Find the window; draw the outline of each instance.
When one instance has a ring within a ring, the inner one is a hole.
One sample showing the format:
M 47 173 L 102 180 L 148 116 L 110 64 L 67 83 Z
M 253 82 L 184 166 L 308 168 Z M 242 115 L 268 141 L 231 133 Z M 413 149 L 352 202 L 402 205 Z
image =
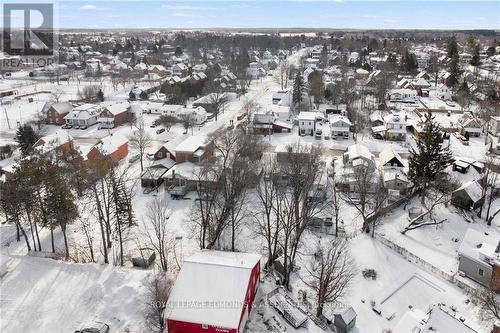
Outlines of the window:
M 158 152 L 158 158 L 161 159 L 162 157 L 162 152 L 160 152 L 162 151 Z
M 478 269 L 478 273 L 480 276 L 484 276 L 484 270 L 480 268 Z

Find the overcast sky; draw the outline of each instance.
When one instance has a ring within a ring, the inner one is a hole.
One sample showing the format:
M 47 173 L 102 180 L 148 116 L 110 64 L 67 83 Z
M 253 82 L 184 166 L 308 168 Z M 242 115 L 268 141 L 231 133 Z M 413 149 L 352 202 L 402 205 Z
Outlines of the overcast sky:
M 500 29 L 500 1 L 365 1 L 347 0 L 337 1 L 333 0 L 317 1 L 311 0 L 291 1 L 116 1 L 68 1 L 59 1 L 58 10 L 58 25 L 62 28 L 183 28 L 238 27 L 274 27 L 346 28 L 365 29 Z M 20 14 L 12 19 L 19 22 Z

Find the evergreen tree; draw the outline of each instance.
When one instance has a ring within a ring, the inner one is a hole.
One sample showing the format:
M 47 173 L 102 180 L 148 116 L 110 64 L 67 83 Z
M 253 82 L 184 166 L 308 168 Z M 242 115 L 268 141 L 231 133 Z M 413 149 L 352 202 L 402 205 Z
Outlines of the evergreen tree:
M 457 87 L 459 83 L 459 79 L 458 79 L 460 74 L 458 66 L 459 58 L 458 60 L 458 55 L 455 55 L 452 59 L 449 66 L 449 71 L 450 75 L 447 79 L 446 81 L 446 85 L 451 88 L 455 88 Z
M 468 107 L 470 103 L 470 90 L 468 86 L 466 81 L 464 80 L 460 87 L 457 91 L 456 97 L 457 101 L 462 108 L 463 111 L 464 107 Z
M 474 47 L 473 54 L 470 64 L 475 67 L 477 67 L 481 64 L 480 57 L 480 52 L 479 45 L 476 44 Z
M 328 64 L 328 51 L 326 43 L 322 45 L 323 46 L 321 54 L 319 64 L 321 69 L 322 68 L 326 68 Z
M 19 144 L 23 157 L 27 155 L 32 151 L 32 147 L 34 143 L 38 140 L 38 136 L 35 132 L 32 127 L 26 124 L 19 126 L 16 132 L 16 136 L 15 139 Z
M 47 184 L 46 182 L 47 193 L 45 199 L 45 208 L 48 213 L 48 218 L 52 227 L 59 226 L 63 235 L 65 250 L 65 256 L 66 260 L 69 259 L 69 248 L 67 236 L 67 225 L 74 221 L 79 216 L 78 209 L 75 203 L 75 198 L 69 186 L 69 184 L 63 177 L 63 170 L 56 165 L 51 165 L 46 172 L 51 175 L 47 179 Z
M 416 57 L 412 52 L 411 54 L 407 48 L 402 58 L 402 61 L 401 66 L 403 71 L 410 72 L 415 72 L 418 68 L 418 63 Z
M 300 72 L 299 71 L 296 75 L 293 88 L 293 92 L 292 101 L 294 105 L 299 105 L 303 100 L 304 85 L 303 78 Z
M 430 111 L 425 115 L 424 130 L 419 136 L 417 140 L 417 149 L 410 149 L 409 170 L 409 178 L 418 190 L 421 190 L 424 196 L 427 188 L 445 168 L 453 163 L 453 158 L 448 148 L 442 146 L 442 136 L 439 125 L 435 121 Z
M 447 46 L 447 54 L 449 58 L 454 58 L 452 57 L 458 56 L 458 46 L 455 35 L 454 37 L 453 35 L 448 41 Z
M 104 94 L 102 90 L 103 89 L 99 89 L 99 91 L 97 93 L 97 97 L 99 101 L 103 102 L 104 100 Z

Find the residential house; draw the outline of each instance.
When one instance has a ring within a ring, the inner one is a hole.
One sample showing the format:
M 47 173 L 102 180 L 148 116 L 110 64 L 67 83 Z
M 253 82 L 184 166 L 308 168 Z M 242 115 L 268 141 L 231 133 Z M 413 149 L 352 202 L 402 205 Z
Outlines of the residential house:
M 406 139 L 406 115 L 402 113 L 391 113 L 383 118 L 384 120 L 384 125 L 386 129 L 385 135 L 386 139 L 392 140 L 405 141 Z
M 418 96 L 417 95 L 417 91 L 412 89 L 393 89 L 389 91 L 388 95 L 388 99 L 390 102 L 411 103 L 416 103 L 417 101 Z
M 490 234 L 477 231 L 469 227 L 458 250 L 459 258 L 459 272 L 471 279 L 497 292 L 500 292 L 500 241 L 498 237 L 495 233 Z
M 176 117 L 182 120 L 183 117 L 188 116 L 192 119 L 195 125 L 199 126 L 206 122 L 208 118 L 208 113 L 203 107 L 199 106 L 197 107 L 185 107 L 178 110 L 178 115 L 177 113 Z
M 481 123 L 479 119 L 470 114 L 466 113 L 461 119 L 459 122 L 460 130 L 461 134 L 467 137 L 478 137 L 481 135 L 482 129 Z
M 188 67 L 183 63 L 177 63 L 172 66 L 172 75 L 175 75 L 181 77 L 186 76 L 188 69 Z
M 66 124 L 72 126 L 76 128 L 86 128 L 93 125 L 97 123 L 97 120 L 102 110 L 100 106 L 93 104 L 84 104 L 74 108 L 71 112 L 64 117 Z
M 489 132 L 494 135 L 496 136 L 500 136 L 500 116 L 493 116 L 490 118 L 489 125 Z
M 314 134 L 316 130 L 316 123 L 317 113 L 315 112 L 300 112 L 298 116 L 299 130 L 299 135 L 303 136 L 306 135 L 314 135 Z
M 293 128 L 292 124 L 282 120 L 272 111 L 256 111 L 252 116 L 249 123 L 248 128 L 251 133 L 256 134 L 271 134 L 275 132 L 279 133 L 286 132 L 291 132 L 292 128 Z
M 194 101 L 193 100 L 192 106 L 195 107 L 202 107 L 208 112 L 213 114 L 213 113 L 217 111 L 222 111 L 220 110 L 216 110 L 217 106 L 215 102 L 223 97 L 228 98 L 228 94 L 223 94 L 222 96 L 218 96 L 214 93 L 212 93 L 201 97 Z
M 148 72 L 154 74 L 158 75 L 158 76 L 162 77 L 166 76 L 167 72 L 167 71 L 165 67 L 161 65 L 152 65 L 152 66 L 148 68 Z
M 141 186 L 148 188 L 158 188 L 163 183 L 164 179 L 163 177 L 165 174 L 175 163 L 174 161 L 169 162 L 165 159 L 166 163 L 163 161 L 160 163 L 156 163 L 146 168 L 141 175 Z
M 86 156 L 88 160 L 91 160 L 99 158 L 108 158 L 113 163 L 117 163 L 128 155 L 128 139 L 120 135 L 116 134 L 112 134 L 100 139 L 89 151 Z
M 165 314 L 166 326 L 169 332 L 185 332 L 196 333 L 219 332 L 236 333 L 244 331 L 246 322 L 253 307 L 253 303 L 259 286 L 260 278 L 260 255 L 238 252 L 204 250 L 185 259 L 171 292 L 166 307 Z M 181 304 L 202 304 L 208 300 L 216 304 L 231 304 L 231 306 L 185 306 Z
M 42 113 L 46 115 L 46 120 L 48 124 L 61 125 L 65 124 L 64 118 L 73 108 L 72 104 L 68 102 L 59 102 L 57 103 L 47 102 L 42 109 Z
M 379 155 L 378 160 L 378 164 L 381 168 L 382 176 L 384 183 L 385 187 L 399 195 L 406 193 L 410 186 L 410 182 L 407 176 L 408 170 L 408 162 L 401 157 L 399 153 L 395 151 L 393 147 L 387 146 Z
M 374 164 L 374 155 L 370 152 L 366 146 L 359 144 L 355 144 L 348 147 L 346 151 L 343 155 L 343 159 L 344 167 L 356 168 L 357 166 Z
M 348 118 L 344 116 L 338 115 L 333 115 L 329 117 L 329 121 L 331 134 L 331 138 L 334 139 L 347 139 L 349 138 L 350 128 L 352 125 Z
M 113 128 L 121 125 L 125 123 L 129 120 L 129 112 L 130 104 L 127 102 L 120 102 L 122 103 L 117 103 L 109 105 L 104 107 L 97 120 L 99 124 L 99 128 Z
M 33 148 L 38 152 L 42 154 L 52 154 L 56 158 L 62 158 L 68 156 L 70 152 L 74 149 L 74 141 L 70 134 L 66 131 L 62 130 L 58 130 L 58 131 L 40 138 L 33 144 Z
M 451 204 L 457 207 L 467 210 L 475 210 L 483 204 L 484 200 L 483 189 L 479 183 L 475 181 L 470 181 L 464 184 L 459 188 L 452 192 L 451 200 Z
M 187 161 L 197 163 L 205 159 L 207 159 L 213 156 L 213 145 L 209 141 L 208 136 L 203 136 L 195 135 L 187 138 L 174 148 L 175 156 L 175 162 L 180 163 Z

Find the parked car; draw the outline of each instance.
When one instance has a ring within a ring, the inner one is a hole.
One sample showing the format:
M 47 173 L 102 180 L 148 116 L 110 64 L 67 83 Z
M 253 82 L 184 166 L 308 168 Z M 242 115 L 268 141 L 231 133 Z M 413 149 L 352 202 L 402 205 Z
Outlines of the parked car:
M 84 130 L 88 128 L 88 126 L 86 125 L 82 125 L 78 128 Z
M 72 127 L 73 126 L 69 124 L 65 124 L 60 128 L 65 129 L 71 129 Z
M 157 130 L 156 129 L 156 134 L 160 134 L 164 132 L 165 130 L 165 128 L 161 128 Z
M 156 122 L 153 122 L 150 126 L 150 128 L 155 128 L 157 126 Z
M 322 137 L 322 130 L 316 130 L 315 135 L 315 139 L 321 139 Z
M 134 155 L 129 158 L 129 163 L 133 163 L 139 160 L 140 159 L 140 155 L 138 154 Z
M 465 145 L 469 145 L 469 141 L 466 137 L 462 136 L 459 137 L 461 138 L 459 138 L 462 144 Z

